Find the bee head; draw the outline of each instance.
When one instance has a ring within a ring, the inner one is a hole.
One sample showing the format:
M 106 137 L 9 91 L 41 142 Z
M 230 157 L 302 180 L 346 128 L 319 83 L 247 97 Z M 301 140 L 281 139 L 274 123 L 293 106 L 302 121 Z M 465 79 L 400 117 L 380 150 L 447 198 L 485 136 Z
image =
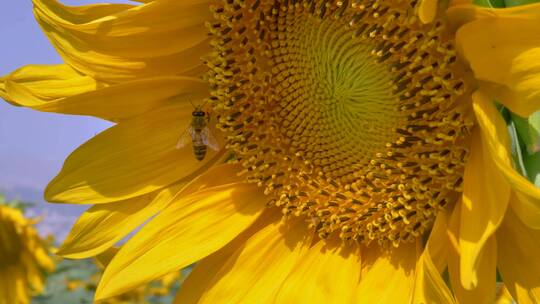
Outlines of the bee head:
M 207 114 L 204 111 L 200 110 L 196 110 L 192 112 L 192 116 L 201 117 L 203 117 Z

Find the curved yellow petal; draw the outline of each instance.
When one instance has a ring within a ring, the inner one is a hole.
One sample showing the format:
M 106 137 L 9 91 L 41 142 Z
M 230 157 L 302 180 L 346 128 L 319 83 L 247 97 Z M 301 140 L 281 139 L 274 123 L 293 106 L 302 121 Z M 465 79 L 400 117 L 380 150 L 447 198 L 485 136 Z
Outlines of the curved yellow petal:
M 510 211 L 507 215 L 497 234 L 498 244 L 498 266 L 505 285 L 517 303 L 540 303 L 540 261 L 538 257 L 540 254 L 540 231 L 529 228 L 521 222 L 514 212 Z
M 134 287 L 158 278 L 166 274 L 183 268 L 199 260 L 220 249 L 232 240 L 253 223 L 264 209 L 267 199 L 257 185 L 246 183 L 235 183 L 222 186 L 214 187 L 186 196 L 178 196 L 159 214 L 147 224 L 121 248 L 106 269 L 96 292 L 96 299 L 102 299 L 120 294 Z
M 46 103 L 32 107 L 35 109 L 41 111 L 80 115 L 89 115 L 113 121 L 117 121 L 130 118 L 147 112 L 156 108 L 178 102 L 178 100 L 201 100 L 208 96 L 209 92 L 208 83 L 196 78 L 177 76 L 152 78 L 131 81 L 113 85 L 89 92 Z
M 91 5 L 78 7 L 67 7 L 53 0 L 33 0 L 35 16 L 42 28 L 65 62 L 84 74 L 106 82 L 116 82 L 147 77 L 185 74 L 195 71 L 199 72 L 202 65 L 200 57 L 210 52 L 210 46 L 204 22 L 212 19 L 209 2 L 205 0 L 193 1 L 180 1 L 172 0 L 154 1 L 144 5 L 136 6 L 112 4 Z
M 512 200 L 510 205 L 523 222 L 534 229 L 540 229 L 540 189 L 536 188 L 533 184 L 514 169 L 511 159 L 509 149 L 509 138 L 504 121 L 486 95 L 478 92 L 473 95 L 474 99 L 474 108 L 479 124 L 484 131 L 484 139 L 488 144 L 491 155 L 497 168 L 501 172 L 512 187 L 516 199 Z
M 482 254 L 478 259 L 476 267 L 477 283 L 475 288 L 471 289 L 467 289 L 458 282 L 452 281 L 452 285 L 457 299 L 459 303 L 470 303 L 489 304 L 493 303 L 496 293 L 496 280 L 497 258 L 497 249 L 495 236 L 491 236 L 485 244 L 485 249 Z M 464 273 L 451 275 L 451 277 L 458 275 L 463 279 Z
M 355 290 L 360 278 L 361 268 L 360 253 L 357 244 L 350 244 L 350 246 L 342 247 L 341 241 L 335 239 L 331 239 L 326 241 L 319 241 L 312 247 L 308 251 L 300 260 L 284 281 L 276 297 L 273 301 L 279 303 L 354 303 L 356 294 Z
M 10 74 L 0 78 L 0 97 L 15 105 L 28 107 L 41 111 L 80 115 L 89 115 L 113 121 L 124 119 L 138 115 L 171 102 L 171 98 L 191 100 L 199 100 L 208 96 L 209 92 L 208 84 L 200 79 L 182 76 L 161 77 L 136 80 L 110 86 L 99 83 L 91 77 L 81 75 L 70 67 L 66 65 L 56 65 L 54 66 L 26 66 L 17 70 Z
M 477 269 L 480 259 L 486 250 L 484 247 L 489 238 L 493 235 L 500 224 L 506 211 L 510 194 L 510 187 L 502 175 L 497 169 L 490 156 L 491 151 L 486 148 L 486 139 L 480 137 L 480 130 L 475 130 L 472 135 L 470 152 L 464 175 L 464 186 L 462 200 L 460 231 L 459 235 L 461 278 L 461 282 L 466 289 L 474 289 L 478 281 Z
M 103 85 L 92 78 L 81 74 L 64 63 L 59 65 L 30 65 L 22 67 L 5 76 L 0 77 L 0 97 L 16 106 L 34 107 L 39 106 L 48 102 L 54 102 L 60 99 L 77 95 L 95 90 Z
M 396 248 L 392 248 L 389 252 L 375 248 L 370 248 L 366 250 L 376 251 L 370 253 L 370 258 L 362 259 L 362 264 L 370 264 L 363 272 L 357 291 L 357 299 L 355 303 L 370 303 L 375 304 L 398 303 L 408 302 L 412 297 L 414 288 L 415 268 L 417 257 L 417 253 L 416 244 L 409 243 L 405 243 Z
M 429 254 L 431 262 L 434 264 L 439 272 L 443 272 L 446 267 L 448 251 L 447 235 L 446 235 L 448 227 L 448 217 L 447 210 L 442 210 L 438 212 L 437 216 L 430 233 L 429 238 L 425 247 L 426 254 Z
M 511 167 L 505 172 L 510 180 L 511 185 L 514 189 L 513 194 L 516 198 L 510 201 L 510 205 L 513 210 L 526 225 L 533 229 L 540 229 L 540 190 L 533 185 L 527 180 L 516 172 Z
M 459 274 L 459 233 L 461 218 L 461 212 L 462 204 L 460 199 L 455 205 L 448 219 L 448 224 L 446 233 L 447 237 L 447 251 L 448 269 L 450 270 L 451 267 L 450 262 L 453 262 L 452 269 L 453 267 L 453 272 Z M 458 278 L 455 282 L 460 282 L 459 275 L 455 277 Z
M 457 31 L 456 38 L 458 48 L 471 67 L 478 79 L 489 82 L 484 88 L 489 94 L 514 112 L 525 117 L 540 109 L 540 26 L 540 3 L 505 9 L 493 9 L 470 6 L 460 6 L 450 10 L 450 15 L 461 19 L 459 23 L 466 23 Z
M 477 258 L 476 269 L 477 283 L 475 288 L 471 289 L 466 289 L 462 284 L 462 277 L 460 263 L 461 258 L 459 246 L 460 224 L 462 220 L 462 204 L 457 203 L 450 217 L 447 234 L 448 236 L 448 269 L 453 293 L 458 303 L 479 303 L 492 304 L 494 299 L 496 288 L 496 259 L 497 253 L 495 236 L 491 236 L 485 243 L 483 253 Z
M 123 201 L 93 206 L 81 215 L 73 226 L 69 234 L 56 254 L 67 258 L 78 259 L 94 256 L 108 249 L 165 207 L 175 195 L 186 195 L 203 189 L 240 181 L 240 177 L 235 174 L 240 171 L 239 166 L 234 164 L 223 164 L 211 168 L 186 185 L 186 182 L 181 182 L 152 193 Z
M 512 196 L 515 198 L 510 200 L 510 206 L 518 216 L 525 224 L 533 229 L 540 229 L 540 189 L 536 187 L 527 179 L 516 171 L 511 164 L 501 159 L 496 159 L 495 162 L 499 169 L 504 175 L 512 188 Z
M 245 245 L 239 248 L 218 271 L 211 283 L 209 288 L 205 291 L 199 303 L 272 303 L 277 291 L 289 273 L 293 272 L 295 266 L 300 261 L 307 251 L 311 242 L 312 229 L 308 229 L 303 219 L 285 223 L 278 220 L 258 232 L 246 241 Z
M 209 256 L 198 262 L 181 286 L 175 297 L 174 304 L 198 304 L 200 299 L 207 289 L 211 289 L 214 284 L 218 282 L 214 279 L 217 275 L 220 268 L 225 265 L 227 261 L 239 248 L 243 246 L 245 242 L 257 232 L 266 226 L 274 222 L 278 221 L 281 215 L 278 210 L 266 209 L 257 220 L 256 222 L 223 248 Z
M 67 258 L 76 259 L 88 258 L 97 255 L 111 247 L 162 209 L 172 198 L 182 186 L 182 184 L 169 187 L 157 192 L 130 199 L 123 201 L 93 206 L 80 216 L 56 254 Z
M 233 254 L 236 247 L 226 246 L 226 247 L 197 263 L 187 278 L 182 284 L 179 291 L 176 294 L 173 304 L 197 304 L 206 289 L 212 287 L 211 282 L 222 265 L 224 265 L 229 257 Z
M 425 304 L 429 303 L 452 304 L 456 302 L 451 292 L 442 277 L 439 271 L 431 258 L 429 251 L 426 248 L 418 260 L 415 272 L 415 284 L 412 302 L 414 304 Z
M 48 201 L 90 204 L 100 204 L 123 200 L 152 192 L 177 182 L 190 180 L 218 161 L 224 151 L 215 152 L 209 149 L 206 158 L 202 161 L 195 160 L 191 145 L 176 150 L 176 145 L 181 134 L 190 125 L 192 106 L 187 99 L 169 106 L 160 108 L 140 116 L 122 122 L 99 134 L 73 152 L 66 160 L 61 171 L 50 183 L 46 189 L 45 196 Z

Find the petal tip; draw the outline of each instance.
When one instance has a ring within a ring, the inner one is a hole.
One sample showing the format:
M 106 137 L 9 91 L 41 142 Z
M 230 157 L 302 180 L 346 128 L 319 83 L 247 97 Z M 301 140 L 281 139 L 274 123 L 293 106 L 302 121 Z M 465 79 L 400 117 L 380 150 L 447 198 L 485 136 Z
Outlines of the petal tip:
M 91 257 L 92 256 L 87 254 L 85 255 L 78 252 L 74 252 L 68 245 L 67 247 L 62 245 L 57 250 L 55 253 L 55 255 L 61 256 L 61 257 L 69 259 L 83 259 Z
M 54 180 L 49 183 L 44 191 L 44 199 L 48 202 L 54 203 L 55 202 L 60 202 L 58 195 L 60 192 L 57 191 L 57 189 L 54 189 Z
M 109 298 L 116 296 L 120 294 L 120 292 L 116 292 L 116 290 L 109 288 L 106 287 L 106 273 L 104 273 L 96 289 L 94 300 L 96 302 L 102 301 Z

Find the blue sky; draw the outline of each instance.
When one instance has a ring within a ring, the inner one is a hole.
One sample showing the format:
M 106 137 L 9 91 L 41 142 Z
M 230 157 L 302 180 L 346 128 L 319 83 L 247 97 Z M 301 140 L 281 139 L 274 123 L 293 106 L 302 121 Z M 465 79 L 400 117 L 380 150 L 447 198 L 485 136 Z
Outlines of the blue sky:
M 90 117 L 72 116 L 36 112 L 31 110 L 12 106 L 0 100 L 0 190 L 9 192 L 10 196 L 18 196 L 22 199 L 31 200 L 37 200 L 47 183 L 60 169 L 64 160 L 71 151 L 100 131 L 108 127 L 110 123 Z M 25 64 L 55 64 L 63 62 L 48 41 L 33 18 L 32 9 L 32 4 L 30 0 L 4 0 L 0 12 L 0 36 L 2 43 L 0 50 L 0 75 L 6 74 Z M 85 208 L 75 206 L 53 205 L 43 206 L 44 208 L 53 213 L 68 214 L 74 215 Z M 61 2 L 72 5 L 79 5 L 99 2 L 95 0 L 64 0 Z M 106 2 L 123 3 L 129 3 L 129 1 L 110 1 Z

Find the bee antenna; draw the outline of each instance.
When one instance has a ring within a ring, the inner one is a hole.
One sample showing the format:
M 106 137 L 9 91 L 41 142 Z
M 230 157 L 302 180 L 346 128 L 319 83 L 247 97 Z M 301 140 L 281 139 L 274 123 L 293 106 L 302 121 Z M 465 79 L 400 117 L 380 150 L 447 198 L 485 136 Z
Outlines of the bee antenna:
M 189 100 L 189 101 L 193 108 L 197 108 L 196 107 L 193 103 L 192 100 Z

